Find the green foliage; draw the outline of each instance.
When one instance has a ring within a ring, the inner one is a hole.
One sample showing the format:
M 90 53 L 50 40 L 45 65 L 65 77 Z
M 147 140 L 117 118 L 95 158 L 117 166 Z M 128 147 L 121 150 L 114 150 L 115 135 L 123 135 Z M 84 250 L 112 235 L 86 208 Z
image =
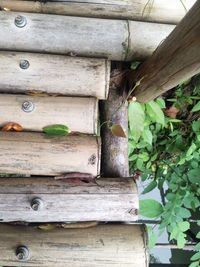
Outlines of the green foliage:
M 163 208 L 161 204 L 157 201 L 152 199 L 147 199 L 143 200 L 140 200 L 140 206 L 139 204 L 140 213 L 141 215 L 149 218 L 155 218 L 160 216 L 163 212 Z
M 65 136 L 69 134 L 70 132 L 70 130 L 67 126 L 59 124 L 57 124 L 53 125 L 47 126 L 43 128 L 43 132 L 47 135 L 51 137 L 61 136 Z
M 131 172 L 140 171 L 142 181 L 149 180 L 148 184 L 144 190 L 143 194 L 147 193 L 157 187 L 164 195 L 165 200 L 159 208 L 158 203 L 153 200 L 142 200 L 140 203 L 140 214 L 151 218 L 160 216 L 161 222 L 159 227 L 161 233 L 166 228 L 169 234 L 169 240 L 177 241 L 178 248 L 183 248 L 187 239 L 187 232 L 191 225 L 188 221 L 194 213 L 200 211 L 200 121 L 199 116 L 200 112 L 200 76 L 196 76 L 190 83 L 184 83 L 178 86 L 174 92 L 166 99 L 159 98 L 146 104 L 140 104 L 136 102 L 131 103 L 129 107 L 129 156 Z M 200 266 L 200 242 L 195 246 L 196 254 L 191 258 L 192 262 L 189 267 Z M 153 229 L 149 230 L 151 247 L 155 242 L 156 238 Z M 169 113 L 171 107 L 175 107 L 176 114 Z M 196 237 L 200 238 L 200 232 Z

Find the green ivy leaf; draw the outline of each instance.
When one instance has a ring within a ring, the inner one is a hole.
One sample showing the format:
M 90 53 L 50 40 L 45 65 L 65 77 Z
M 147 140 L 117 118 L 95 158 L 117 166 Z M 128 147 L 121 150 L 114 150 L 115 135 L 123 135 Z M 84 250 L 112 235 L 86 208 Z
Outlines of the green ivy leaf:
M 135 62 L 132 62 L 130 67 L 132 70 L 136 70 L 140 64 L 142 62 L 138 61 L 133 61 Z
M 182 233 L 179 233 L 178 237 L 177 238 L 177 247 L 181 249 L 185 246 L 186 242 L 186 235 Z
M 44 133 L 45 133 L 49 136 L 65 136 L 69 134 L 70 133 L 70 129 L 67 126 L 59 124 L 54 124 L 56 125 L 50 125 L 43 128 Z
M 198 101 L 196 105 L 192 108 L 191 112 L 196 112 L 200 110 L 200 101 Z
M 195 184 L 200 182 L 200 168 L 196 168 L 196 169 L 189 170 L 188 175 L 188 177 L 191 183 Z
M 200 259 L 200 252 L 198 252 L 194 254 L 191 258 L 192 261 L 195 261 Z
M 155 218 L 160 216 L 163 212 L 163 208 L 161 204 L 157 201 L 152 199 L 146 199 L 144 200 L 140 200 L 139 205 L 140 203 L 140 211 L 139 209 L 140 215 L 150 218 Z
M 179 213 L 182 218 L 187 218 L 191 217 L 191 214 L 189 210 L 185 208 L 181 207 L 179 209 Z
M 200 267 L 199 262 L 200 261 L 196 261 L 192 263 L 188 266 L 191 267 Z
M 158 104 L 154 101 L 151 101 L 146 104 L 147 112 L 150 117 L 152 121 L 152 122 L 156 122 L 159 123 L 164 126 L 165 122 L 165 119 L 164 114 L 162 110 Z
M 151 191 L 155 188 L 157 187 L 157 181 L 153 180 L 144 190 L 142 193 L 143 194 L 145 194 Z
M 187 231 L 190 227 L 190 223 L 185 221 L 183 222 L 179 222 L 178 224 L 178 228 L 183 232 Z
M 162 109 L 166 108 L 166 105 L 164 99 L 159 97 L 159 98 L 156 99 L 156 102 L 160 107 Z
M 153 230 L 152 227 L 148 226 L 147 228 L 148 232 L 148 248 L 151 249 L 155 246 L 157 240 L 157 236 Z
M 129 123 L 131 135 L 133 139 L 134 139 L 137 143 L 143 131 L 144 127 L 145 114 L 141 104 L 137 102 L 132 102 L 129 104 L 128 111 Z
M 145 129 L 144 130 L 142 134 L 142 137 L 145 142 L 151 145 L 152 145 L 153 136 L 152 135 L 151 131 L 147 128 Z

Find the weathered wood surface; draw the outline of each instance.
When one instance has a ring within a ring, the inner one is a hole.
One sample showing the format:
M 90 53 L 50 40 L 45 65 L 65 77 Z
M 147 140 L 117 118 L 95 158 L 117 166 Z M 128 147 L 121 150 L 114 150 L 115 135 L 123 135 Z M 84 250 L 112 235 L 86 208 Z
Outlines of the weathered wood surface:
M 153 99 L 182 82 L 192 77 L 200 72 L 200 15 L 200 1 L 197 1 L 196 3 L 174 30 L 167 38 L 157 49 L 152 56 L 143 63 L 136 72 L 130 73 L 129 78 L 130 84 L 130 88 L 132 88 L 135 81 L 141 80 L 140 85 L 135 89 L 134 94 L 139 102 L 147 102 Z
M 100 267 L 104 266 L 117 267 L 148 267 L 148 261 L 146 239 L 143 226 L 135 225 L 101 225 L 85 229 L 58 229 L 46 232 L 30 227 L 22 227 L 16 226 L 0 225 L 0 252 L 1 250 L 0 264 L 6 266 L 44 266 L 53 267 L 51 266 L 66 267 L 70 266 L 73 267 Z M 26 261 L 19 261 L 15 255 L 17 247 L 24 244 L 29 249 L 30 255 L 29 259 Z
M 100 111 L 101 117 L 102 129 L 101 133 L 102 141 L 102 152 L 101 169 L 101 173 L 103 177 L 128 177 L 129 175 L 128 147 L 128 114 L 127 103 L 123 103 L 127 95 L 119 88 L 110 88 L 108 100 L 102 101 L 101 106 L 101 113 Z M 107 121 L 111 120 L 113 124 L 119 124 L 123 129 L 127 137 L 126 138 L 118 137 L 114 136 L 108 126 L 105 122 L 109 122 Z M 122 107 L 119 109 L 120 105 Z
M 138 219 L 137 213 L 138 209 L 138 196 L 136 184 L 131 178 L 104 178 L 97 179 L 97 183 L 87 183 L 81 182 L 77 184 L 72 182 L 72 180 L 56 180 L 53 178 L 35 178 L 0 178 L 0 221 L 6 222 L 15 221 L 39 222 L 90 221 L 134 221 Z M 38 211 L 34 211 L 31 207 L 31 200 L 37 197 L 43 200 L 43 208 Z
M 0 94 L 0 127 L 2 127 L 9 122 L 15 122 L 21 125 L 24 130 L 31 131 L 40 131 L 41 133 L 43 127 L 54 124 L 60 124 L 67 125 L 70 129 L 72 131 L 90 134 L 96 134 L 97 130 L 98 108 L 98 103 L 97 99 L 93 98 L 67 97 L 53 97 L 55 96 L 46 97 L 18 95 L 14 95 Z M 22 107 L 23 107 L 23 103 L 28 102 L 26 101 L 32 102 L 34 106 L 34 110 L 31 112 L 25 112 Z
M 165 23 L 178 23 L 181 19 L 191 7 L 194 4 L 195 0 L 186 0 L 182 4 L 180 0 L 175 0 L 171 1 L 165 0 L 153 0 L 155 1 L 139 0 L 136 1 L 132 0 L 89 0 L 85 1 L 73 0 L 62 0 L 46 1 L 45 3 L 37 1 L 4 0 L 0 0 L 0 7 L 4 10 L 18 11 L 22 12 L 45 13 L 67 15 L 71 15 L 91 17 L 109 18 L 126 19 L 146 21 L 160 22 Z
M 64 95 L 81 96 L 93 96 L 104 100 L 107 96 L 109 87 L 110 67 L 110 63 L 104 59 L 70 57 L 59 55 L 42 54 L 30 53 L 10 52 L 0 51 L 0 74 L 0 92 L 14 93 L 18 92 L 39 91 Z M 16 50 L 20 49 L 38 51 L 58 52 L 54 46 L 56 42 L 54 38 L 58 38 L 58 45 L 63 36 L 59 34 L 59 27 L 54 29 L 53 31 L 45 30 L 45 25 L 40 25 L 41 21 L 37 24 L 37 21 L 29 21 L 32 25 L 28 24 L 26 28 L 22 29 L 16 27 L 10 23 L 11 28 L 6 26 L 6 16 L 9 21 L 9 13 L 4 13 L 4 20 L 0 17 L 0 47 L 4 47 L 6 49 Z M 26 59 L 29 63 L 29 67 L 25 69 L 20 68 L 20 62 Z M 12 37 L 7 31 L 10 31 L 17 36 Z M 64 42 L 69 42 L 67 35 L 65 41 L 61 44 L 65 46 Z M 28 32 L 32 35 L 33 39 L 27 36 Z M 29 41 L 34 43 L 30 45 L 30 50 L 28 46 Z M 4 46 L 6 42 L 8 42 L 8 47 Z M 56 33 L 52 40 L 52 34 Z M 52 27 L 53 24 L 48 26 L 48 22 L 47 27 Z M 27 29 L 27 33 L 23 32 Z M 46 50 L 44 46 L 48 47 Z
M 16 173 L 38 175 L 49 175 L 51 176 L 58 175 L 69 172 L 77 172 L 90 173 L 95 176 L 99 174 L 100 154 L 100 146 L 98 138 L 91 136 L 71 136 L 51 138 L 39 133 L 28 133 L 0 132 L 0 173 Z
M 22 13 L 8 12 L 2 11 L 0 14 L 0 50 L 7 50 L 23 51 L 36 52 L 45 52 L 61 54 L 70 54 L 83 56 L 108 58 L 112 60 L 131 60 L 135 58 L 140 58 L 140 51 L 142 50 L 146 56 L 151 55 L 152 53 L 163 39 L 167 37 L 170 32 L 174 29 L 174 25 L 159 24 L 154 28 L 155 23 L 135 22 L 133 24 L 126 20 L 117 20 L 90 18 L 66 16 L 46 15 L 40 14 Z M 27 22 L 26 26 L 20 28 L 15 25 L 15 19 L 19 14 L 26 18 Z M 148 42 L 141 42 L 141 38 L 147 38 L 148 38 Z M 133 28 L 133 33 L 129 30 Z M 149 40 L 153 41 L 149 45 Z M 145 56 L 141 55 L 141 59 Z M 79 73 L 76 71 L 74 75 Z M 86 81 L 88 81 L 86 76 Z

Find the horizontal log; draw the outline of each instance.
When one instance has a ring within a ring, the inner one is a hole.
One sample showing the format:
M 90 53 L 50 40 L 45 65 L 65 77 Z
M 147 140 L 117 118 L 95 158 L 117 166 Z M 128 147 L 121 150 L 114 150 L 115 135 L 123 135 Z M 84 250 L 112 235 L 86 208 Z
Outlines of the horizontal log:
M 18 92 L 20 93 L 30 91 L 39 91 L 56 94 L 76 96 L 93 96 L 104 100 L 107 96 L 109 87 L 110 68 L 110 64 L 107 60 L 102 59 L 71 57 L 55 55 L 30 53 L 10 52 L 0 51 L 0 71 L 1 75 L 0 80 L 0 92 L 14 93 Z M 38 41 L 49 47 L 53 46 L 50 34 L 43 32 L 43 34 L 36 36 L 32 31 L 33 37 L 33 45 L 29 46 L 31 50 L 43 52 L 42 47 L 37 49 L 38 44 L 36 44 Z M 6 49 L 17 50 L 21 47 L 23 51 L 23 45 L 18 47 L 19 43 L 10 36 L 9 36 L 6 42 L 10 43 L 7 48 L 4 47 L 5 43 L 0 46 Z M 19 28 L 15 28 L 17 35 L 21 35 L 21 41 L 28 38 L 26 42 L 23 41 L 25 50 L 30 50 L 25 47 L 31 39 L 23 35 L 24 35 L 24 30 L 23 28 L 21 34 Z M 23 70 L 23 62 L 30 64 Z M 5 30 L 4 35 L 8 29 L 5 27 L 3 31 Z M 34 25 L 30 26 L 34 32 Z M 0 42 L 7 37 L 0 38 Z M 41 27 L 45 30 L 45 24 Z M 49 48 L 44 50 L 51 52 Z M 0 25 L 3 23 L 0 18 Z M 0 29 L 0 34 L 4 34 L 3 33 Z M 55 53 L 60 51 L 57 51 L 53 49 Z M 31 31 L 28 27 L 27 31 Z M 36 25 L 38 23 L 33 21 Z
M 74 222 L 79 221 L 133 221 L 137 220 L 138 200 L 138 196 L 136 184 L 134 182 L 132 178 L 104 178 L 97 179 L 97 183 L 87 183 L 81 182 L 77 184 L 71 180 L 56 180 L 53 178 L 32 178 L 0 178 L 0 221 L 3 222 L 19 221 L 34 222 L 59 222 L 70 221 Z M 36 197 L 42 200 L 42 207 L 40 210 L 36 211 L 32 209 L 32 202 Z
M 194 4 L 195 0 L 187 0 L 183 3 L 179 0 L 167 1 L 169 0 L 153 0 L 155 1 L 139 0 L 136 1 L 132 0 L 93 0 L 81 1 L 77 0 L 73 1 L 69 0 L 61 0 L 47 1 L 44 3 L 37 1 L 4 0 L 0 0 L 0 7 L 4 10 L 8 10 L 20 12 L 47 13 L 51 14 L 70 15 L 92 17 L 126 19 L 146 21 L 160 22 L 165 23 L 173 23 L 177 24 L 191 7 Z
M 1 94 L 0 97 L 0 127 L 2 127 L 9 122 L 15 122 L 21 125 L 24 130 L 31 131 L 40 131 L 41 133 L 43 127 L 54 124 L 60 124 L 67 125 L 70 129 L 72 131 L 90 134 L 96 134 L 97 130 L 98 106 L 98 102 L 95 98 L 65 97 L 56 97 L 52 96 L 48 97 L 31 96 L 19 95 L 13 95 Z M 34 106 L 33 112 L 28 112 L 24 111 L 23 106 L 27 101 L 32 103 Z
M 99 174 L 100 154 L 100 145 L 97 137 L 91 136 L 72 136 L 51 138 L 39 133 L 28 133 L 0 132 L 0 173 L 7 173 L 37 175 L 49 175 L 51 176 L 58 175 L 69 172 L 75 172 L 90 173 L 95 176 Z
M 23 51 L 36 52 L 46 52 L 60 54 L 70 54 L 83 56 L 108 58 L 112 60 L 127 60 L 140 59 L 152 54 L 161 41 L 168 36 L 175 26 L 173 25 L 158 24 L 141 22 L 132 22 L 125 20 L 117 20 L 77 17 L 23 13 L 19 14 L 25 18 L 24 24 L 27 24 L 23 27 L 19 27 L 15 25 L 15 21 L 19 13 L 2 11 L 0 14 L 0 50 L 7 50 Z M 146 38 L 148 41 L 141 41 L 141 38 Z M 76 70 L 74 75 L 78 73 Z
M 144 227 L 137 225 L 101 225 L 85 229 L 57 229 L 47 232 L 36 229 L 32 227 L 24 227 L 16 226 L 0 225 L 0 252 L 1 250 L 0 264 L 6 266 L 51 266 L 63 267 L 67 266 L 78 267 L 98 267 L 107 266 L 114 267 L 118 266 L 123 267 L 148 267 L 148 258 L 145 238 Z M 17 260 L 16 251 L 19 246 L 26 246 L 29 251 L 29 256 L 27 260 L 23 261 Z

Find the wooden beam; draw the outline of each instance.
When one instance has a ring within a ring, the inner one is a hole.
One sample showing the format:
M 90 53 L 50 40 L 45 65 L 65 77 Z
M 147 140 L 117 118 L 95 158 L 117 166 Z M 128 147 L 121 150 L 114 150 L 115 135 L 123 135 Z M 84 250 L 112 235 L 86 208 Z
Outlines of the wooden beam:
M 15 122 L 21 125 L 25 131 L 40 131 L 41 133 L 43 127 L 54 124 L 60 124 L 67 125 L 71 131 L 79 132 L 89 134 L 97 134 L 98 104 L 97 99 L 93 98 L 67 97 L 57 97 L 53 96 L 41 97 L 38 96 L 2 94 L 0 97 L 0 127 L 2 127 L 9 122 Z M 23 104 L 27 102 L 31 102 L 33 104 L 34 108 L 32 112 L 25 112 L 23 108 Z
M 177 24 L 181 19 L 191 7 L 194 4 L 195 0 L 186 0 L 182 4 L 180 0 L 175 0 L 171 1 L 165 0 L 153 0 L 155 1 L 139 0 L 135 1 L 131 0 L 98 0 L 94 1 L 94 0 L 81 1 L 77 0 L 73 1 L 67 0 L 45 1 L 45 3 L 37 1 L 30 1 L 8 0 L 0 0 L 0 6 L 2 10 L 7 10 L 21 12 L 44 13 L 64 15 L 70 15 L 92 17 L 108 18 L 125 19 L 147 21 L 159 22 L 166 23 L 170 23 Z
M 3 222 L 19 221 L 32 222 L 60 222 L 69 221 L 73 222 L 80 221 L 136 221 L 138 217 L 138 198 L 137 187 L 132 178 L 99 178 L 96 183 L 75 182 L 71 179 L 59 180 L 50 177 L 44 178 L 33 177 L 35 178 L 0 178 L 0 221 Z M 42 200 L 42 208 L 37 211 L 33 210 L 31 204 L 34 198 L 38 198 Z
M 143 58 L 152 54 L 152 53 L 163 39 L 167 37 L 170 32 L 174 29 L 174 25 L 164 24 L 158 24 L 157 27 L 154 23 L 136 22 L 132 22 L 125 20 L 119 20 L 103 19 L 54 15 L 26 13 L 5 12 L 1 11 L 0 14 L 0 49 L 5 50 L 22 51 L 76 55 L 91 57 L 101 57 L 119 61 L 128 60 L 132 60 L 136 58 Z M 17 16 L 19 20 L 24 18 L 25 27 L 18 27 L 14 24 Z M 104 77 L 100 82 L 106 82 Z M 77 75 L 77 69 L 73 75 Z M 87 75 L 84 80 L 88 81 Z M 144 42 L 140 40 L 144 38 Z M 20 15 L 23 17 L 18 17 Z
M 200 33 L 200 1 L 197 2 L 174 30 L 167 38 L 156 50 L 150 58 L 139 67 L 138 71 L 130 73 L 129 77 L 130 89 L 133 87 L 134 82 L 141 81 L 140 84 L 133 93 L 139 102 L 147 102 L 153 99 L 174 87 L 180 83 L 192 77 L 200 72 Z
M 99 175 L 100 157 L 100 148 L 99 139 L 94 136 L 74 135 L 63 137 L 50 138 L 40 133 L 34 133 L 26 132 L 28 133 L 0 132 L 0 173 L 26 174 L 31 175 L 47 175 L 54 176 L 69 172 L 75 172 L 90 173 L 95 176 Z
M 0 78 L 0 92 L 13 93 L 23 93 L 29 91 L 38 91 L 46 92 L 50 94 L 68 95 L 75 96 L 93 96 L 102 99 L 106 99 L 108 94 L 110 73 L 110 62 L 104 59 L 70 57 L 59 55 L 42 54 L 19 52 L 12 52 L 0 51 L 0 63 L 1 61 L 0 70 L 1 75 Z M 42 44 L 46 43 L 47 46 L 51 46 L 52 41 L 50 40 L 51 38 L 48 32 L 43 32 L 43 35 L 34 37 L 38 40 L 33 40 L 33 46 L 30 44 L 30 50 L 37 50 L 38 42 L 41 38 Z M 16 50 L 20 47 L 18 41 L 13 39 L 13 41 L 11 36 L 7 39 L 8 47 L 4 49 L 11 49 Z M 19 38 L 26 39 L 24 31 L 26 29 L 21 29 L 14 27 Z M 23 65 L 21 65 L 24 61 L 28 64 L 27 68 L 23 69 Z M 21 45 L 22 50 L 29 50 L 27 46 Z M 27 31 L 30 26 L 34 30 L 34 25 L 28 25 Z M 4 35 L 8 33 L 6 28 L 4 28 Z M 38 49 L 42 52 L 47 50 L 43 46 L 44 50 Z M 29 42 L 28 38 L 24 44 Z M 1 20 L 0 25 L 4 24 Z M 5 15 L 9 15 L 9 13 L 4 13 Z M 39 27 L 45 28 L 45 25 Z M 8 27 L 12 26 L 13 22 Z M 46 41 L 50 43 L 47 45 Z M 6 37 L 4 37 L 0 42 Z
M 0 264 L 4 266 L 28 266 L 26 267 L 35 266 L 51 267 L 54 266 L 63 267 L 67 266 L 78 267 L 98 267 L 107 266 L 114 267 L 118 266 L 125 267 L 148 267 L 148 261 L 146 239 L 143 226 L 135 225 L 101 225 L 85 229 L 57 229 L 47 232 L 29 227 L 10 226 L 6 225 L 0 225 L 0 252 L 1 250 Z M 18 260 L 16 253 L 16 249 L 20 246 L 26 246 L 30 253 L 28 259 L 23 261 Z

